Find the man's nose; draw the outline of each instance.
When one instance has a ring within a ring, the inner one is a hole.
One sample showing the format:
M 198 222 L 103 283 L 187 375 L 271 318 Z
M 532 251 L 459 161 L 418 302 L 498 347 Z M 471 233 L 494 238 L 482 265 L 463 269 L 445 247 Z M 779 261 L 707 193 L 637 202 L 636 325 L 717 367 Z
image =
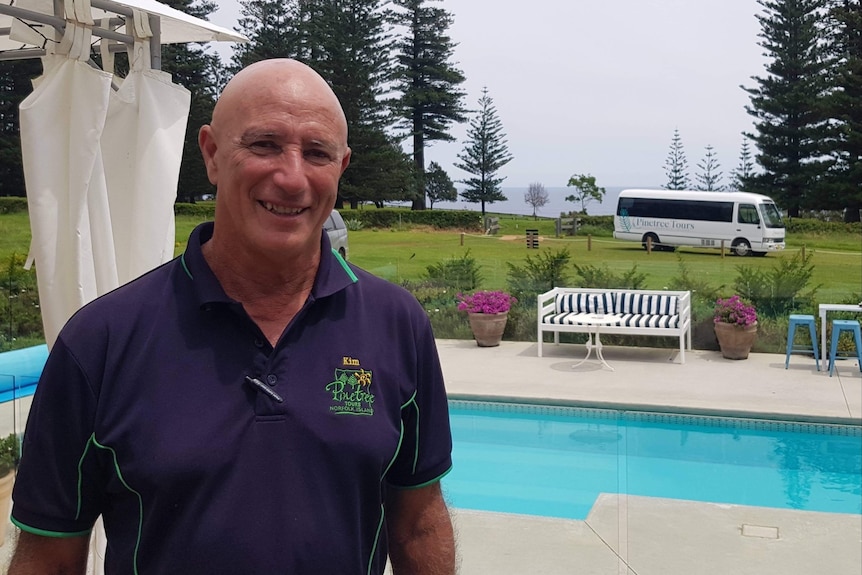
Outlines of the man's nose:
M 304 157 L 301 150 L 293 148 L 286 148 L 280 156 L 275 170 L 273 176 L 274 183 L 280 187 L 289 190 L 299 187 L 304 187 L 306 179 L 304 169 Z

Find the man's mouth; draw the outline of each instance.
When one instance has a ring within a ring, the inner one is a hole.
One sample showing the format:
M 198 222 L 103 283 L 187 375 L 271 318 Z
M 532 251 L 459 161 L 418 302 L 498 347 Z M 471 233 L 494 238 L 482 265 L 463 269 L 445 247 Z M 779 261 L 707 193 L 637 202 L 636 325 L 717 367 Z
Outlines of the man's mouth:
M 297 215 L 302 212 L 303 212 L 305 208 L 289 208 L 281 206 L 267 202 L 259 202 L 265 209 L 274 214 L 281 215 Z

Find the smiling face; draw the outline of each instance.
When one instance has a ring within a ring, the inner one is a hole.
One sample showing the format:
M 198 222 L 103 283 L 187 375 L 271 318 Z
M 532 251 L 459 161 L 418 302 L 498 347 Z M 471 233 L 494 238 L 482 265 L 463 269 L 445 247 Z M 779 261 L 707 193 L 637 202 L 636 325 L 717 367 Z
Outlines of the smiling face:
M 325 81 L 307 66 L 293 60 L 268 60 L 249 66 L 235 76 L 227 86 L 215 107 L 212 123 L 201 128 L 199 141 L 210 181 L 217 186 L 215 225 L 213 245 L 223 252 L 227 249 L 236 257 L 278 260 L 318 255 L 322 226 L 335 204 L 339 178 L 349 163 L 350 150 L 347 146 L 347 126 L 339 102 Z

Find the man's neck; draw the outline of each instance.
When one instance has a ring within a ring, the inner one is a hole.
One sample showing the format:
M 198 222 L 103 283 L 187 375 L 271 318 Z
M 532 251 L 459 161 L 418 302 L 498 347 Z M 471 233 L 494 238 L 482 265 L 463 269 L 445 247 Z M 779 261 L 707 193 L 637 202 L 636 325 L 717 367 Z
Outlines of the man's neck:
M 227 295 L 242 304 L 246 312 L 259 327 L 273 346 L 296 314 L 300 311 L 311 293 L 320 260 L 320 253 L 308 254 L 292 259 L 268 260 L 264 257 L 239 257 L 235 254 L 221 250 L 211 239 L 202 246 L 203 256 Z

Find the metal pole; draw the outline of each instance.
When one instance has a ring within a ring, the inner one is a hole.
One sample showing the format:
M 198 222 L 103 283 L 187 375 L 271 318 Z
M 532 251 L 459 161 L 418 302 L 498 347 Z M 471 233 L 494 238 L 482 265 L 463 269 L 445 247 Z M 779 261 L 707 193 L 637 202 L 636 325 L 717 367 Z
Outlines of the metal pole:
M 36 22 L 51 26 L 60 31 L 65 30 L 66 22 L 63 18 L 32 11 L 13 6 L 0 3 L 0 14 L 8 15 L 14 18 Z M 94 26 L 91 30 L 93 35 L 105 38 L 116 40 L 124 43 L 131 44 L 135 41 L 132 36 Z
M 160 17 L 150 14 L 149 17 L 149 22 L 152 35 L 150 41 L 151 63 L 151 69 L 156 70 L 161 70 L 162 57 L 161 54 L 161 44 L 160 39 L 161 35 L 160 24 Z

